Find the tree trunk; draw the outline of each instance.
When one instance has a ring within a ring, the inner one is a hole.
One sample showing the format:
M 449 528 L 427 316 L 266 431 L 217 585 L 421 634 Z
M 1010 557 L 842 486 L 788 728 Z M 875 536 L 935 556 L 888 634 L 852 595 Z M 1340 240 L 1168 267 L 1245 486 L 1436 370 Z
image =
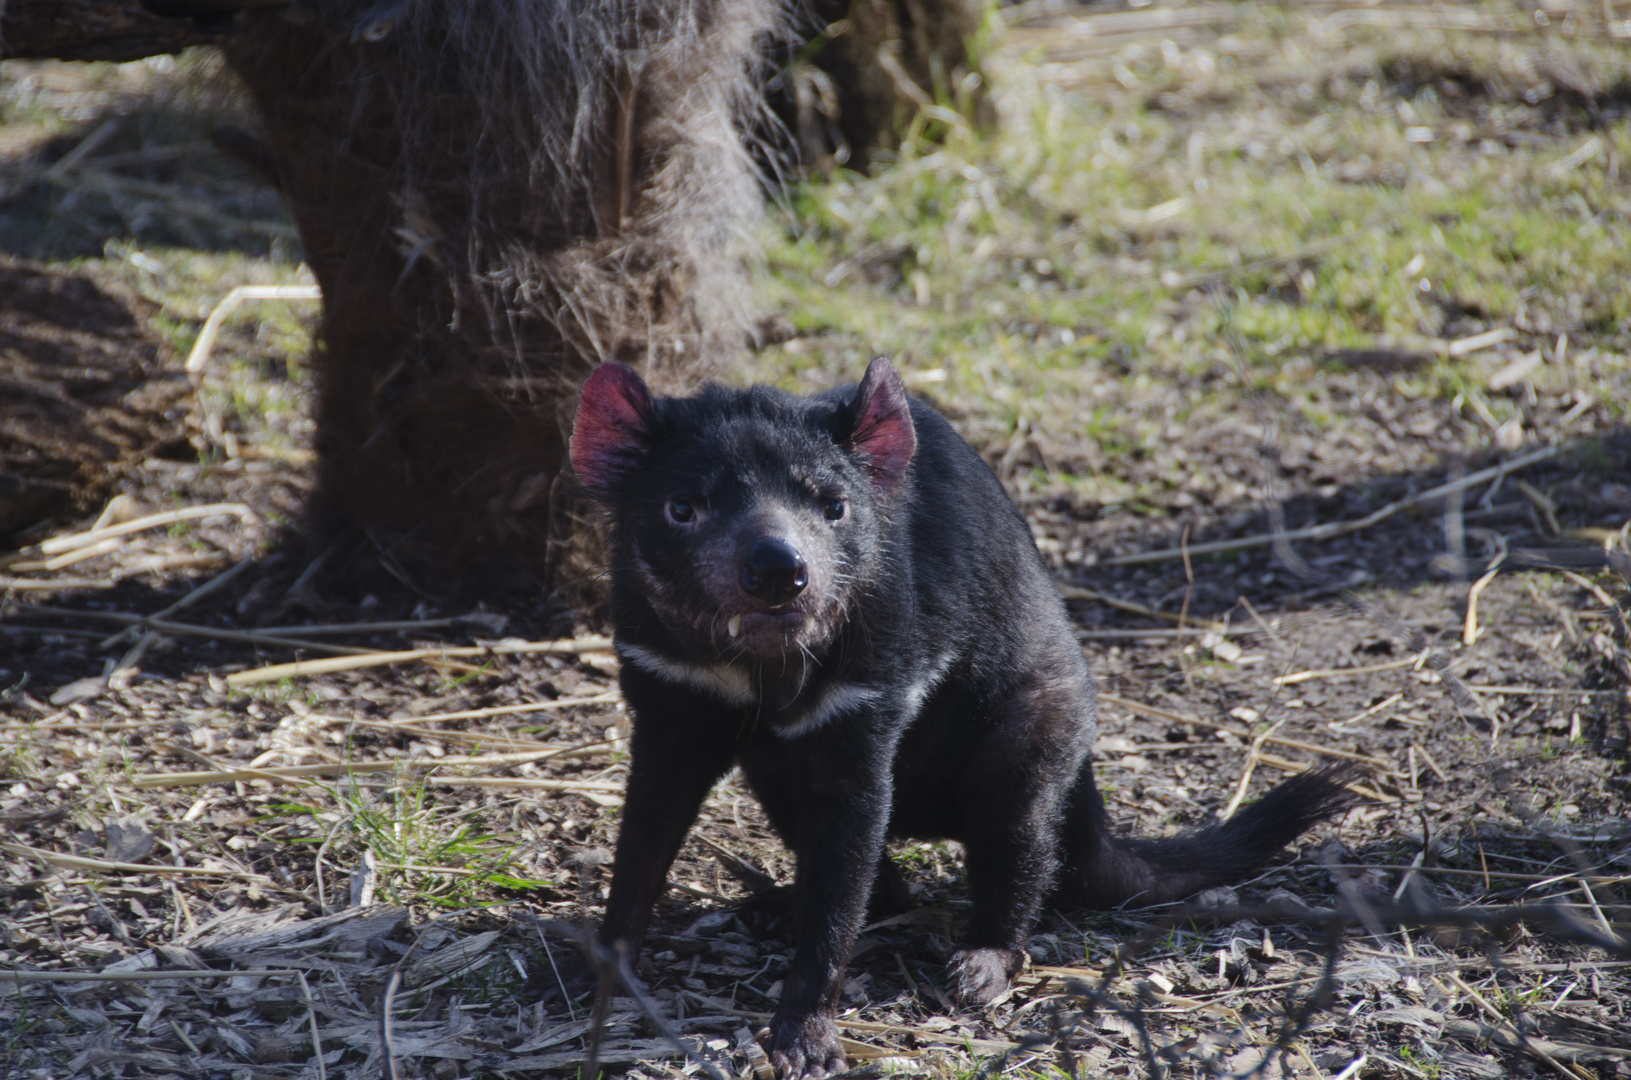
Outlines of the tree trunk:
M 320 481 L 313 517 L 318 544 L 361 540 L 362 554 L 428 591 L 546 577 L 546 569 L 575 577 L 569 544 L 576 504 L 562 471 L 576 385 L 599 362 L 619 360 L 670 386 L 693 378 L 746 346 L 750 319 L 737 241 L 759 208 L 757 182 L 734 122 L 752 102 L 755 39 L 772 28 L 769 0 L 585 0 L 572 4 L 408 0 L 383 15 L 365 0 L 324 0 L 304 22 L 258 14 L 225 49 L 255 99 L 270 155 L 325 299 L 317 362 Z
M 138 0 L 0 0 L 0 58 L 128 61 L 161 54 L 174 53 L 191 46 L 213 44 L 233 30 L 229 11 L 223 15 L 204 2 L 192 6 L 197 12 L 182 12 L 180 17 L 166 17 L 155 13 Z M 151 8 L 163 7 L 155 0 Z M 250 6 L 251 0 L 238 6 Z
M 767 42 L 784 39 L 776 0 L 300 0 L 12 0 L 0 11 L 3 56 L 126 60 L 217 40 L 258 107 L 261 145 L 247 148 L 289 204 L 325 300 L 316 353 L 319 484 L 309 515 L 315 552 L 361 589 L 380 568 L 430 593 L 505 581 L 585 580 L 590 563 L 569 540 L 581 515 L 565 473 L 565 443 L 577 384 L 597 362 L 633 363 L 659 385 L 682 386 L 746 345 L 751 325 L 738 242 L 759 205 L 758 182 L 739 133 L 760 120 Z M 824 37 L 818 60 L 842 90 L 822 113 L 835 142 L 864 152 L 892 137 L 904 112 L 945 91 L 979 22 L 974 0 L 817 0 Z

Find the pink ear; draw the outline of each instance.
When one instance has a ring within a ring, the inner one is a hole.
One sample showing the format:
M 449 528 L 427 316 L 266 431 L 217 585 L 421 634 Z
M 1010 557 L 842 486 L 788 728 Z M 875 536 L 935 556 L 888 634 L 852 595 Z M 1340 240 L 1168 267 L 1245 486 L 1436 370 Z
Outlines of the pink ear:
M 578 480 L 591 495 L 604 501 L 622 472 L 639 464 L 651 414 L 652 400 L 648 389 L 633 370 L 620 364 L 608 363 L 597 368 L 586 381 L 582 388 L 570 443 L 571 464 Z
M 861 457 L 872 477 L 875 490 L 885 496 L 891 494 L 903 477 L 917 445 L 908 398 L 897 373 L 888 359 L 880 356 L 872 360 L 858 388 L 852 404 L 854 426 L 846 443 L 847 448 Z

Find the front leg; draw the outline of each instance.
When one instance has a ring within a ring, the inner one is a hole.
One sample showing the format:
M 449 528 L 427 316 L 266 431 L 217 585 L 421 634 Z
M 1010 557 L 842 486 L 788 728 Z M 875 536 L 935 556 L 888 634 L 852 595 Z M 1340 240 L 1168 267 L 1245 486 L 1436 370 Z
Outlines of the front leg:
M 698 697 L 663 686 L 657 693 L 644 693 L 638 676 L 624 675 L 624 693 L 635 713 L 629 778 L 618 836 L 611 889 L 600 934 L 603 945 L 625 942 L 632 959 L 638 954 L 653 906 L 665 887 L 668 871 L 709 790 L 731 765 L 733 745 L 717 717 L 723 708 Z
M 794 742 L 775 777 L 760 776 L 754 787 L 785 782 L 790 799 L 777 799 L 789 820 L 781 831 L 796 854 L 796 947 L 766 1048 L 779 1075 L 786 1080 L 824 1076 L 845 1066 L 834 1017 L 846 968 L 884 848 L 892 794 L 893 737 L 880 732 L 855 730 L 851 739 L 832 731 Z

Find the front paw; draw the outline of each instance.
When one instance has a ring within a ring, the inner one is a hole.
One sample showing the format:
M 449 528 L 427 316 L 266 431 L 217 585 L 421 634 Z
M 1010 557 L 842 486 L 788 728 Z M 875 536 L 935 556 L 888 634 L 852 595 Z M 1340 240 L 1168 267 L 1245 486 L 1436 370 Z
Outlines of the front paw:
M 985 947 L 958 950 L 951 964 L 950 975 L 959 1004 L 969 1007 L 983 1007 L 989 1005 L 1006 991 L 1012 978 L 1021 970 L 1023 958 L 1018 950 Z
M 794 1019 L 777 1015 L 768 1030 L 761 1033 L 761 1040 L 780 1079 L 785 1080 L 814 1080 L 843 1070 L 846 1063 L 836 1026 L 830 1017 L 816 1016 Z

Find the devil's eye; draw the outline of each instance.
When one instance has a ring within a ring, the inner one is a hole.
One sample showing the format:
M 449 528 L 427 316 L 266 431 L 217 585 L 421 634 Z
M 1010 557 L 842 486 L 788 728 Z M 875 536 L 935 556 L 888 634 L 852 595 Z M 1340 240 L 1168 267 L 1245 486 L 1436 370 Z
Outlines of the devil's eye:
M 833 499 L 826 503 L 823 510 L 826 520 L 835 522 L 842 519 L 846 512 L 846 503 L 840 499 Z
M 688 524 L 695 520 L 696 514 L 696 508 L 690 500 L 679 498 L 669 499 L 667 506 L 667 515 L 670 521 L 677 524 Z

